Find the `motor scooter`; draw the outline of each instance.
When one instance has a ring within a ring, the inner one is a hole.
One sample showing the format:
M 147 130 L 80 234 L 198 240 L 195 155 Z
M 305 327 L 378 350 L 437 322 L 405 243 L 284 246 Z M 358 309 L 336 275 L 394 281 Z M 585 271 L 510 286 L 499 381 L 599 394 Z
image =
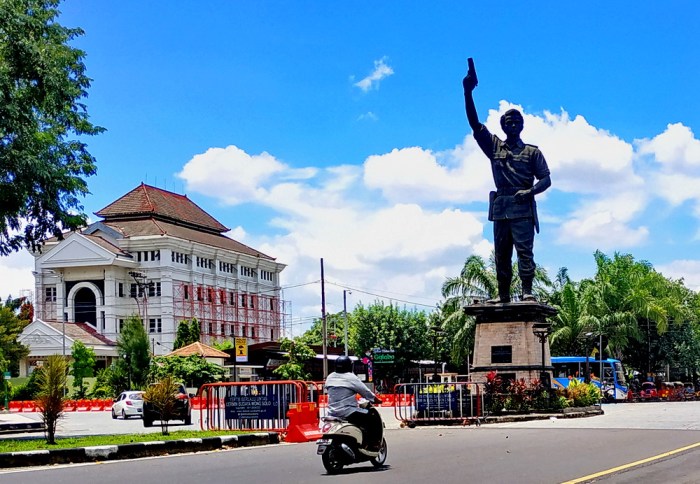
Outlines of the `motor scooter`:
M 362 445 L 363 435 L 361 428 L 343 419 L 327 416 L 322 419 L 323 423 L 322 429 L 323 437 L 317 441 L 317 454 L 321 455 L 324 468 L 330 474 L 335 474 L 341 471 L 343 467 L 347 465 L 369 461 L 376 467 L 383 467 L 387 457 L 387 445 L 383 435 L 384 424 L 382 420 L 382 432 L 380 448 L 375 452 L 371 451 Z M 360 407 L 376 414 L 377 418 L 381 421 L 379 413 L 368 400 L 360 399 Z

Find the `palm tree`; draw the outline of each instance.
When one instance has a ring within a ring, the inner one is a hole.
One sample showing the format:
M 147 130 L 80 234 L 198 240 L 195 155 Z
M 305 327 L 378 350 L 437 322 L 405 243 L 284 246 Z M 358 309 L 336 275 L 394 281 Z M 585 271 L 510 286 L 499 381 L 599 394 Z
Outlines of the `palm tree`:
M 550 342 L 552 354 L 565 355 L 577 355 L 582 349 L 581 344 L 581 340 L 584 334 L 589 331 L 592 323 L 591 319 L 585 313 L 585 309 L 579 289 L 572 282 L 567 282 L 557 294 L 557 304 L 554 304 L 558 311 L 552 326 L 552 333 L 550 337 Z

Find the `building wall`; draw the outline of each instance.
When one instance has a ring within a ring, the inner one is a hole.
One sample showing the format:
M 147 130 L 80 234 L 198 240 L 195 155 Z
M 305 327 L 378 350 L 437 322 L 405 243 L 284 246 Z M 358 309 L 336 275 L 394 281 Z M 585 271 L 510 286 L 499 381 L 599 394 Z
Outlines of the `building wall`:
M 112 340 L 118 339 L 121 321 L 136 313 L 143 318 L 155 355 L 170 352 L 180 320 L 195 317 L 201 322 L 203 343 L 244 336 L 252 343 L 278 339 L 287 316 L 285 308 L 287 304 L 280 299 L 279 276 L 285 266 L 275 262 L 166 236 L 115 239 L 121 249 L 131 254 L 135 263 L 131 267 L 109 264 L 76 267 L 68 263 L 63 267 L 43 268 L 37 253 L 35 279 L 37 317 L 48 321 L 75 320 L 74 296 L 77 288 L 86 287 L 95 292 L 97 320 L 96 330 Z M 132 288 L 137 282 L 132 275 L 134 271 L 146 277 L 140 281 L 156 283 L 150 297 L 140 294 L 136 285 L 136 298 L 132 297 Z M 229 304 L 228 297 L 232 293 L 237 304 Z M 223 292 L 227 297 L 222 303 L 220 296 Z M 244 307 L 241 298 L 247 298 Z M 250 308 L 251 295 L 254 302 Z M 246 334 L 241 333 L 245 326 Z

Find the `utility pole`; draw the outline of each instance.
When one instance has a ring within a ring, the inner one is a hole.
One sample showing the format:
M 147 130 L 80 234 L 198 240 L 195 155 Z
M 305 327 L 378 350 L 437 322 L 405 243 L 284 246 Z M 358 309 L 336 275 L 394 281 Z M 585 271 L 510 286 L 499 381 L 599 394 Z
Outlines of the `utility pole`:
M 323 350 L 323 375 L 324 381 L 328 375 L 327 342 L 327 325 L 325 305 L 325 292 L 324 269 L 324 265 L 323 258 L 320 259 L 321 271 L 321 287 L 322 309 L 322 328 L 323 338 L 322 342 Z

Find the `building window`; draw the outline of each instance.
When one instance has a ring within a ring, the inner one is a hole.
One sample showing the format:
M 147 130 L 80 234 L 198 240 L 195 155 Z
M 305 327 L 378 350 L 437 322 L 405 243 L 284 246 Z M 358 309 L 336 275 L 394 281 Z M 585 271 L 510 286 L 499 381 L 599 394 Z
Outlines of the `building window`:
M 255 327 L 253 326 L 251 326 L 250 331 L 250 336 L 251 338 L 255 338 Z
M 263 280 L 269 281 L 271 282 L 273 281 L 274 273 L 270 271 L 262 270 L 261 270 L 260 274 L 260 278 Z
M 229 330 L 229 334 L 230 336 L 234 336 L 235 332 L 235 326 L 233 324 L 229 324 L 228 326 Z
M 105 331 L 106 325 L 106 320 L 105 311 L 101 311 L 101 330 L 104 334 Z
M 118 332 L 121 333 L 122 333 L 124 324 L 124 319 L 119 319 L 118 322 Z
M 48 302 L 56 302 L 57 298 L 57 296 L 56 287 L 51 286 L 53 287 L 46 287 L 45 290 L 45 301 Z
M 491 363 L 512 363 L 512 346 L 508 345 L 501 346 L 491 346 Z
M 207 333 L 213 335 L 215 332 L 214 324 L 212 322 L 208 322 L 207 325 L 208 329 Z
M 149 333 L 162 333 L 162 327 L 161 318 L 150 318 L 149 321 Z
M 118 297 L 124 297 L 124 284 L 122 283 L 118 283 Z
M 151 283 L 150 281 L 148 288 L 149 288 L 148 295 L 150 297 L 160 297 L 161 295 L 161 282 L 159 281 L 152 281 Z
M 250 278 L 254 278 L 258 275 L 255 269 L 250 267 L 245 266 L 241 266 L 241 276 Z
M 203 289 L 200 285 L 200 287 L 197 287 L 197 300 L 199 301 L 203 301 Z
M 240 299 L 241 303 L 241 307 L 247 307 L 247 298 L 245 294 L 241 294 L 241 298 Z
M 132 298 L 136 298 L 137 296 L 138 289 L 138 285 L 134 283 L 131 283 L 130 286 L 130 297 Z
M 151 251 L 151 260 L 153 261 L 160 260 L 160 250 L 154 250 L 156 251 Z
M 185 300 L 189 300 L 189 286 L 185 285 L 184 288 L 184 298 Z
M 233 292 L 229 292 L 229 304 L 233 306 L 235 306 L 236 302 L 235 293 Z

